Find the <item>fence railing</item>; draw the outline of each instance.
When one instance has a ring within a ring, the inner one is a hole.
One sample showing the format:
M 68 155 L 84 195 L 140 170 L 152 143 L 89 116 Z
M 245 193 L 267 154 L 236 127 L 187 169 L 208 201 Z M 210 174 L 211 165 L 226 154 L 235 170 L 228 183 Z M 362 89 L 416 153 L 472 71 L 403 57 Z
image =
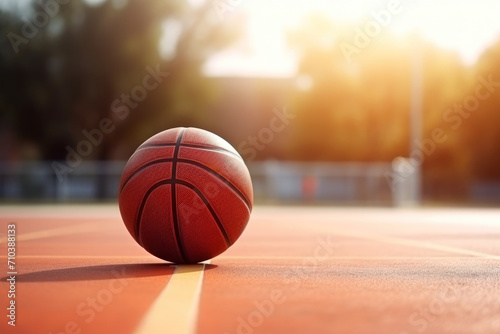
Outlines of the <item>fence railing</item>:
M 391 172 L 391 165 L 387 163 L 309 163 L 287 162 L 268 161 L 259 163 L 254 163 L 249 166 L 253 181 L 256 198 L 269 201 L 292 202 L 310 202 L 356 204 L 389 204 L 393 201 L 391 188 L 386 178 L 386 172 Z
M 309 163 L 266 161 L 264 162 L 253 162 L 248 165 L 252 177 L 256 202 L 287 202 L 359 204 L 391 204 L 393 200 L 392 190 L 387 181 L 387 172 L 391 173 L 391 163 Z M 126 161 L 86 161 L 60 178 L 56 175 L 51 162 L 21 163 L 0 163 L 0 199 L 4 202 L 16 202 L 37 201 L 60 202 L 111 201 L 117 198 L 119 180 Z

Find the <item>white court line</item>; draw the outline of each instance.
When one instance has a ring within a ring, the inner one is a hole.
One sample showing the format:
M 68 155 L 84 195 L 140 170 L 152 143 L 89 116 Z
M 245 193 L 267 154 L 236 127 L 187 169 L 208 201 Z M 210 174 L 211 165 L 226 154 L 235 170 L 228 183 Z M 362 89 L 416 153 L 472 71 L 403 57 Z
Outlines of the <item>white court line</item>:
M 150 260 L 152 261 L 147 263 L 165 263 L 160 260 L 155 258 L 148 254 L 142 256 L 98 255 L 45 255 L 20 255 L 16 258 L 27 259 L 78 259 L 101 260 L 106 260 L 110 259 L 115 260 Z M 395 261 L 399 260 L 403 261 L 414 260 L 451 260 L 455 259 L 460 260 L 473 258 L 469 255 L 465 257 L 455 256 L 329 256 L 328 260 L 336 261 L 351 260 L 376 260 Z M 215 259 L 226 260 L 260 260 L 267 261 L 280 260 L 301 261 L 311 256 L 225 256 L 221 255 Z M 494 260 L 498 259 L 498 256 L 484 256 L 483 259 L 490 259 Z M 0 258 L 7 258 L 7 255 L 0 255 Z
M 401 261 L 416 260 L 426 260 L 424 261 L 433 260 L 459 260 L 470 259 L 474 257 L 469 256 L 465 257 L 455 256 L 329 256 L 323 262 L 331 261 L 358 260 L 362 261 L 367 260 Z M 226 260 L 260 260 L 267 261 L 280 260 L 301 261 L 308 258 L 310 258 L 313 256 L 221 256 L 217 259 Z M 500 257 L 496 256 L 489 256 L 480 258 L 484 259 L 490 259 L 495 260 L 500 259 Z M 303 263 L 298 263 L 296 264 L 300 265 Z
M 389 244 L 400 245 L 410 247 L 421 248 L 468 256 L 500 260 L 500 256 L 495 255 L 482 252 L 479 252 L 455 247 L 447 246 L 429 242 L 422 242 L 406 239 L 369 233 L 362 233 L 346 230 L 333 230 L 331 227 L 327 228 L 321 228 L 323 226 L 309 225 L 305 227 L 309 230 L 316 230 L 324 233 L 329 232 L 336 235 L 380 242 Z
M 83 204 L 79 205 L 59 204 L 47 204 L 45 205 L 0 205 L 0 218 L 2 219 L 16 221 L 20 219 L 67 219 L 71 220 L 80 219 L 121 219 L 117 204 Z
M 93 232 L 102 229 L 102 224 L 94 223 L 86 223 L 84 224 L 74 225 L 42 230 L 26 233 L 21 233 L 17 227 L 17 233 L 19 233 L 16 237 L 16 241 L 23 241 L 39 239 L 48 238 L 58 236 L 70 235 L 75 234 Z M 7 242 L 8 238 L 6 237 L 0 237 L 0 244 Z
M 130 256 L 122 255 L 124 256 L 116 255 L 88 255 L 90 256 L 82 255 L 19 255 L 15 258 L 28 259 L 82 259 L 97 260 L 101 259 L 104 260 L 108 259 L 127 260 L 157 260 L 159 261 L 150 263 L 166 263 L 146 253 L 142 256 Z M 7 258 L 7 255 L 0 255 L 0 258 Z
M 169 333 L 182 334 L 195 334 L 199 307 L 205 264 L 197 264 L 195 265 L 178 265 L 165 288 L 159 295 L 148 311 L 135 333 L 136 334 Z
M 155 258 L 148 254 L 142 256 L 110 255 L 88 255 L 90 256 L 82 255 L 20 255 L 16 258 L 29 259 L 82 259 L 97 260 L 101 259 L 104 260 L 108 259 L 125 260 L 152 260 L 151 263 L 165 263 L 160 260 Z M 412 259 L 425 260 L 431 260 L 436 259 L 440 260 L 445 259 L 463 259 L 463 257 L 455 256 L 421 256 L 417 257 L 413 256 L 329 256 L 328 260 L 408 260 Z M 215 259 L 228 260 L 266 260 L 270 261 L 275 260 L 302 260 L 311 256 L 225 256 L 221 255 Z M 7 258 L 7 255 L 0 255 L 0 258 Z M 153 262 L 155 260 L 159 260 L 157 262 Z M 469 256 L 465 258 L 471 258 Z

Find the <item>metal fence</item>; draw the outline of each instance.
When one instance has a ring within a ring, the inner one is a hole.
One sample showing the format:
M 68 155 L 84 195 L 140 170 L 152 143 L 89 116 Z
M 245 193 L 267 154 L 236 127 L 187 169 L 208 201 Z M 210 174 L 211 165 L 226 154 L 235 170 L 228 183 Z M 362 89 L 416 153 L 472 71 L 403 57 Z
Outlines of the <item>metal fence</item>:
M 320 203 L 365 204 L 389 204 L 393 201 L 391 188 L 386 178 L 387 172 L 391 173 L 391 165 L 387 163 L 309 163 L 287 162 L 268 161 L 260 163 L 254 163 L 249 166 L 253 181 L 255 198 L 266 201 L 293 202 Z
M 289 203 L 329 203 L 352 204 L 391 204 L 393 200 L 391 188 L 387 181 L 387 172 L 391 172 L 391 164 L 387 163 L 372 164 L 368 163 L 307 163 L 267 161 L 265 162 L 253 162 L 248 165 L 252 177 L 256 202 Z M 126 161 L 86 161 L 62 177 L 58 177 L 51 162 L 23 163 L 0 163 L 0 199 L 4 202 L 79 202 L 112 201 L 117 199 L 119 180 Z
M 0 163 L 0 198 L 4 201 L 16 202 L 33 201 L 63 202 L 74 201 L 95 201 L 116 199 L 119 181 L 125 162 L 121 161 L 91 161 L 83 162 L 77 167 L 58 177 L 51 162 L 21 163 Z

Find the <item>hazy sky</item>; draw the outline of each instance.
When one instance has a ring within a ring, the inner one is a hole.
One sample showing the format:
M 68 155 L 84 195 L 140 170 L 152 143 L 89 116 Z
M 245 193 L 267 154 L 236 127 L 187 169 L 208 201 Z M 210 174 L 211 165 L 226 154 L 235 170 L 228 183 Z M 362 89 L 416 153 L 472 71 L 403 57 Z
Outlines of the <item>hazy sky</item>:
M 500 0 L 342 0 L 204 0 L 215 3 L 225 2 L 234 5 L 233 12 L 248 15 L 249 22 L 247 39 L 243 48 L 241 44 L 214 57 L 206 63 L 205 72 L 214 75 L 255 75 L 290 76 L 295 72 L 296 62 L 293 54 L 287 50 L 284 35 L 286 31 L 297 26 L 303 17 L 312 12 L 320 12 L 334 19 L 345 21 L 355 21 L 361 29 L 373 11 L 379 11 L 388 7 L 391 2 L 398 1 L 402 8 L 400 12 L 392 17 L 390 25 L 384 28 L 399 34 L 404 34 L 417 29 L 429 40 L 443 48 L 457 51 L 466 64 L 473 64 L 484 49 L 500 38 Z M 28 0 L 0 0 L 0 6 L 10 5 L 22 7 Z M 165 25 L 165 29 L 171 31 L 165 36 L 176 36 L 178 28 L 174 25 Z M 86 0 L 90 2 L 100 2 L 104 0 Z M 188 0 L 195 3 L 203 0 Z
M 391 0 L 351 0 L 347 1 L 319 0 L 232 0 L 240 5 L 234 6 L 234 11 L 245 11 L 249 18 L 248 45 L 243 49 L 234 48 L 211 59 L 205 66 L 205 72 L 214 75 L 259 75 L 288 76 L 294 74 L 296 62 L 292 54 L 287 52 L 283 33 L 288 29 L 296 27 L 305 14 L 316 11 L 338 20 L 359 22 L 359 28 L 363 27 L 372 12 L 387 8 Z M 398 34 L 404 34 L 417 30 L 429 40 L 441 47 L 458 52 L 466 64 L 473 64 L 484 49 L 500 38 L 500 0 L 400 0 L 401 11 L 391 18 L 391 23 L 383 29 L 388 29 Z

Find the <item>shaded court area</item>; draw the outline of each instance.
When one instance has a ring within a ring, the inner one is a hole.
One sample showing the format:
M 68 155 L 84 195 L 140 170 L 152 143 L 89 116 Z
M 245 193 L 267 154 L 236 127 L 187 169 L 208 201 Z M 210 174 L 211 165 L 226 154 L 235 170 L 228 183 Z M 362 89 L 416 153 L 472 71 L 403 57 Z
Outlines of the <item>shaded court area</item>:
M 263 207 L 256 207 L 242 237 L 228 251 L 206 263 L 188 266 L 173 266 L 146 253 L 128 234 L 115 205 L 86 205 L 82 206 L 3 206 L 0 210 L 0 257 L 1 265 L 0 302 L 4 313 L 0 328 L 1 333 L 278 333 L 499 333 L 500 327 L 500 209 L 391 208 Z M 7 280 L 7 226 L 16 223 L 16 278 L 15 283 L 16 327 L 7 324 L 8 291 L 11 287 Z

